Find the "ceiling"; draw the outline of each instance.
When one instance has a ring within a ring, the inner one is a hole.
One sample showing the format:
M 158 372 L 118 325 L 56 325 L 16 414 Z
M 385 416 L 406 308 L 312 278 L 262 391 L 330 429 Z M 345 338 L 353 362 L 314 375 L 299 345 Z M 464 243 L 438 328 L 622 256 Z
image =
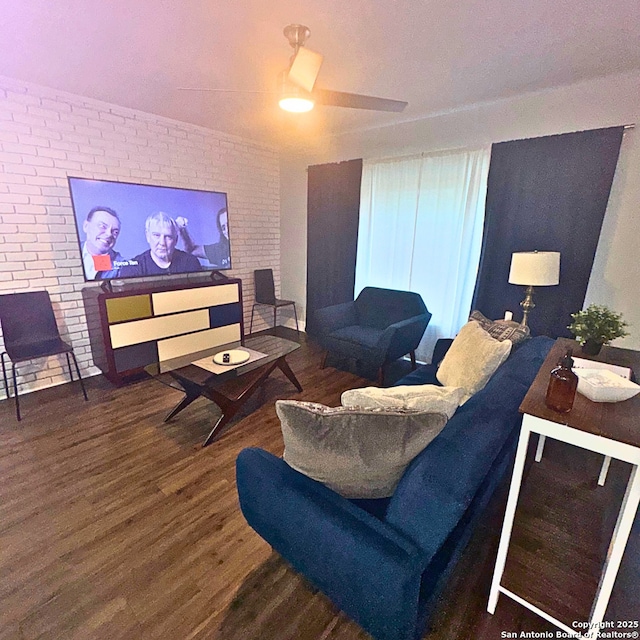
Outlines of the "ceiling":
M 0 74 L 112 103 L 276 144 L 287 136 L 335 133 L 417 119 L 432 113 L 640 68 L 640 2 L 636 0 L 481 0 L 299 0 L 0 0 Z M 279 109 L 274 94 L 243 91 L 272 91 L 292 52 L 281 30 L 291 22 L 306 24 L 311 30 L 308 47 L 325 55 L 317 85 L 331 89 L 405 100 L 410 104 L 403 113 L 384 113 L 319 106 L 308 114 L 286 114 Z M 225 91 L 213 93 L 180 91 L 179 87 L 204 87 Z

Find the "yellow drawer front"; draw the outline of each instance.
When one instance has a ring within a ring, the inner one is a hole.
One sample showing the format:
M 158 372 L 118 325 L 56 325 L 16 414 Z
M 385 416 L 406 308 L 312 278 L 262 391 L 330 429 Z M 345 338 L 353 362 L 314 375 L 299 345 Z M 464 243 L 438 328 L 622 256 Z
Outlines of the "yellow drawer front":
M 166 316 L 157 317 L 118 324 L 110 326 L 110 332 L 112 348 L 117 348 L 184 334 L 209 328 L 210 324 L 209 313 L 207 309 Z
M 143 295 L 135 295 L 131 296 L 106 299 L 106 305 L 107 317 L 109 324 L 152 317 L 151 298 L 147 293 Z
M 152 293 L 154 315 L 161 315 L 231 303 L 239 301 L 239 288 L 237 284 L 229 284 L 227 285 L 218 285 L 207 287 L 197 287 L 181 290 Z
M 158 341 L 158 353 L 160 361 L 164 361 L 169 359 L 183 356 L 213 347 L 231 342 L 241 340 L 240 324 L 233 324 L 191 334 Z

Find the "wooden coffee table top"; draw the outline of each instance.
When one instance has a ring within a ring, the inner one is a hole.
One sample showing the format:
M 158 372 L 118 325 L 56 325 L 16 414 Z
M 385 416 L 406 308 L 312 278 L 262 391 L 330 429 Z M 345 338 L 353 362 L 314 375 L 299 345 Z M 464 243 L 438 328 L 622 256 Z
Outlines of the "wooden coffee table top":
M 298 349 L 300 344 L 283 338 L 264 334 L 266 335 L 249 336 L 240 341 L 212 347 L 206 350 L 153 364 L 145 367 L 145 372 L 154 377 L 160 377 L 165 373 L 179 372 L 180 376 L 197 384 L 216 386 L 246 375 L 255 370 L 260 369 Z M 246 363 L 236 367 L 232 367 L 224 373 L 214 374 L 191 363 L 206 357 L 212 357 L 218 352 L 244 347 L 266 354 L 263 358 Z
M 579 344 L 575 341 L 560 337 L 553 346 L 519 408 L 521 412 L 597 435 L 635 446 L 640 448 L 640 394 L 628 400 L 614 403 L 597 403 L 591 401 L 581 394 L 577 392 L 572 410 L 568 413 L 562 414 L 549 409 L 544 403 L 551 370 L 556 367 L 568 349 L 572 350 L 573 356 L 602 362 L 606 362 L 631 368 L 636 376 L 640 375 L 640 351 L 605 346 L 597 357 L 583 354 Z

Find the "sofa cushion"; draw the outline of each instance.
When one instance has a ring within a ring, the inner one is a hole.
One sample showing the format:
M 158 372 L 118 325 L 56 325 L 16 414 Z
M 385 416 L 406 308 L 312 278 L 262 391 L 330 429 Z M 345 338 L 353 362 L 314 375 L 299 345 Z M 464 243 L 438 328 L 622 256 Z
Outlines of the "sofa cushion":
M 282 400 L 276 402 L 276 411 L 281 422 L 285 446 L 283 458 L 294 469 L 326 485 L 346 498 L 382 498 L 391 496 L 407 466 L 436 436 L 446 424 L 446 414 L 395 408 L 366 409 L 341 407 L 333 408 L 314 403 Z
M 511 352 L 512 344 L 509 340 L 500 341 L 493 338 L 475 321 L 470 321 L 462 327 L 445 356 L 436 374 L 438 381 L 444 386 L 462 387 L 465 391 L 460 404 L 463 404 L 476 393 L 484 387 L 497 369 L 507 358 Z
M 349 390 L 344 392 L 341 397 L 342 406 L 349 407 L 375 408 L 390 407 L 402 407 L 415 410 L 443 413 L 449 418 L 455 413 L 464 394 L 464 389 L 457 387 L 445 387 L 428 384 L 423 385 L 408 385 L 389 388 L 368 387 Z
M 469 320 L 478 322 L 482 328 L 486 331 L 494 338 L 500 341 L 509 340 L 515 345 L 520 343 L 529 337 L 530 331 L 529 326 L 524 326 L 514 321 L 500 320 L 490 320 L 479 311 L 475 310 L 469 315 Z
M 355 325 L 349 326 L 333 331 L 330 335 L 331 338 L 366 346 L 366 347 L 375 348 L 384 330 L 363 326 Z
M 485 387 L 459 409 L 432 443 L 416 457 L 407 470 L 391 500 L 386 517 L 387 521 L 420 545 L 427 556 L 433 555 L 457 524 L 471 503 L 480 485 L 493 470 L 495 461 L 509 439 L 515 435 L 522 420 L 518 408 L 554 341 L 546 336 L 530 339 L 501 366 Z
M 441 383 L 437 380 L 436 376 L 438 365 L 431 363 L 424 365 L 418 365 L 416 369 L 403 377 L 398 382 L 394 383 L 398 386 L 419 385 L 430 384 L 438 386 Z

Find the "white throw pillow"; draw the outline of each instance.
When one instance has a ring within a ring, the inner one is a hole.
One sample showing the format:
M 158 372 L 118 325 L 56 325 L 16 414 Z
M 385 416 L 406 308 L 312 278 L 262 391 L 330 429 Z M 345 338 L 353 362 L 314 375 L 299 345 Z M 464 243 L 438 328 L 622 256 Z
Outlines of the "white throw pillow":
M 388 407 L 402 407 L 415 410 L 443 413 L 449 418 L 454 414 L 462 399 L 465 392 L 461 387 L 442 387 L 431 384 L 423 385 L 405 385 L 388 388 L 368 387 L 349 390 L 344 392 L 341 397 L 342 406 L 349 407 L 375 408 Z
M 471 321 L 463 326 L 451 345 L 437 371 L 436 376 L 439 382 L 446 386 L 462 387 L 465 391 L 460 404 L 464 404 L 471 397 L 485 386 L 495 371 L 507 358 L 511 352 L 512 344 L 510 340 L 500 341 L 491 337 L 476 321 Z
M 392 495 L 407 466 L 438 434 L 447 422 L 447 416 L 443 413 L 422 412 L 398 408 L 365 409 L 341 407 L 331 408 L 320 404 L 287 400 L 276 401 L 276 411 L 280 419 L 285 447 L 283 458 L 294 469 L 324 484 L 346 498 L 384 498 Z

